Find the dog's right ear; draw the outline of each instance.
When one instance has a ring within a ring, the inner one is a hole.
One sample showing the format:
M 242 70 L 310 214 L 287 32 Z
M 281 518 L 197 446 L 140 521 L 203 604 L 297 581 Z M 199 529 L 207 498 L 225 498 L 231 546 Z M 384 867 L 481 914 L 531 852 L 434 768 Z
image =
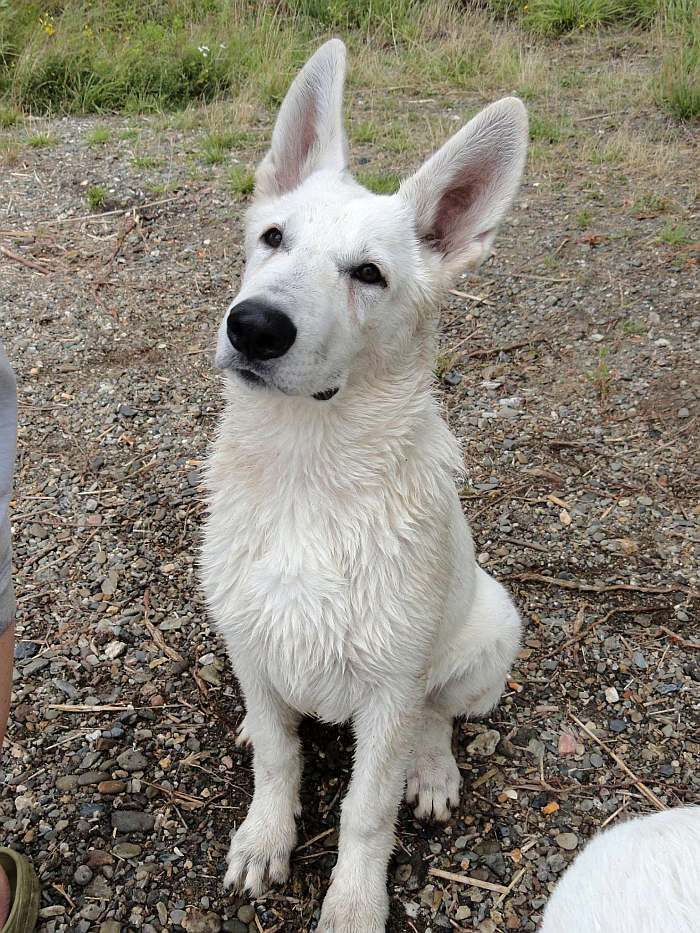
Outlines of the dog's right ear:
M 340 171 L 347 165 L 347 149 L 342 120 L 342 110 L 346 52 L 344 44 L 338 39 L 332 39 L 319 48 L 296 77 L 283 101 L 273 132 L 271 148 L 256 171 L 256 194 L 263 198 L 279 196 L 295 188 L 313 172 L 328 168 Z

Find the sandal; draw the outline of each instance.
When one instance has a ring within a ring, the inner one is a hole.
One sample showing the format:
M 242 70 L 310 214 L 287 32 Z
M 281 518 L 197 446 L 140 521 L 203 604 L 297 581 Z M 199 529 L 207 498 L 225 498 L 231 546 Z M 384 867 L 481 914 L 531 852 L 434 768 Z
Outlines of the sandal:
M 8 848 L 0 847 L 0 863 L 6 874 L 9 882 L 11 902 L 10 912 L 5 923 L 1 928 L 0 933 L 32 933 L 35 928 L 38 916 L 40 888 L 38 879 L 32 865 L 26 857 Z

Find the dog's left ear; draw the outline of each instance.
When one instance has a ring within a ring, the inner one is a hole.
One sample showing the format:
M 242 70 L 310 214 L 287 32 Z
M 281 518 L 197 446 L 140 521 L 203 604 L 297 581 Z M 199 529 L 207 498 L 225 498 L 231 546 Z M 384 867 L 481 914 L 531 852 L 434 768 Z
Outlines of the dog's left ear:
M 401 185 L 399 195 L 413 208 L 418 236 L 441 256 L 446 274 L 453 275 L 469 267 L 474 268 L 488 257 L 499 225 L 517 192 L 525 161 L 528 133 L 527 111 L 518 98 L 505 98 L 484 109 L 457 133 L 414 174 Z
M 256 194 L 262 197 L 279 196 L 295 188 L 313 172 L 326 168 L 342 171 L 347 165 L 347 149 L 342 120 L 342 112 L 346 51 L 344 44 L 338 39 L 332 39 L 319 48 L 295 78 L 282 104 L 273 132 L 271 148 L 258 168 L 256 175 Z

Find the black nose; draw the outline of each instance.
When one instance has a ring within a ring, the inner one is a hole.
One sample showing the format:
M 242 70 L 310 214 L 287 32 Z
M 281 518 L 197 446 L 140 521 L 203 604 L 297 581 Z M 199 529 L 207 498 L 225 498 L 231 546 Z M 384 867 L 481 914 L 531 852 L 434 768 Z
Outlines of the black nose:
M 246 300 L 234 306 L 229 313 L 227 321 L 227 334 L 232 346 L 250 360 L 266 360 L 281 357 L 289 350 L 296 338 L 296 327 L 285 313 L 261 301 L 255 300 Z

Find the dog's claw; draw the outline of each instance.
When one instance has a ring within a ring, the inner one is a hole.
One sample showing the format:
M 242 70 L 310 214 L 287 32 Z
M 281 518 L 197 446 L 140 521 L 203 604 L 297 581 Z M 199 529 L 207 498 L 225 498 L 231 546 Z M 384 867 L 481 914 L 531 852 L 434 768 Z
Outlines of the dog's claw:
M 235 740 L 236 747 L 246 747 L 252 745 L 252 741 L 247 726 L 247 720 L 245 717 L 238 727 L 236 731 L 237 736 Z
M 238 891 L 248 891 L 254 898 L 262 895 L 270 883 L 283 883 L 288 879 L 290 871 L 290 855 L 296 840 L 296 830 L 293 824 L 289 827 L 258 821 L 249 817 L 244 822 L 232 838 L 227 857 L 228 866 L 223 882 L 225 890 L 231 888 Z
M 415 817 L 422 820 L 434 819 L 439 822 L 449 821 L 451 811 L 458 803 L 461 778 L 459 770 L 451 753 L 447 756 L 443 754 L 435 755 L 425 754 L 417 758 L 413 767 L 408 771 L 405 798 L 408 804 L 417 804 L 414 810 Z

